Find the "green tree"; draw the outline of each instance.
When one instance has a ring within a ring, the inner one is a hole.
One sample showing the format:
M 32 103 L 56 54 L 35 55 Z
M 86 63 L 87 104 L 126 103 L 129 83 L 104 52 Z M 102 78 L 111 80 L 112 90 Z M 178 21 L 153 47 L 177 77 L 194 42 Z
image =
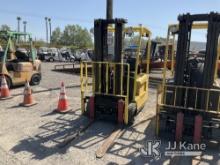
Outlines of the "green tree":
M 75 45 L 75 40 L 74 40 L 76 31 L 75 29 L 75 25 L 67 25 L 67 27 L 66 25 L 62 35 L 61 40 L 60 39 L 61 44 L 68 46 L 73 45 Z
M 45 42 L 43 39 L 39 39 L 34 41 L 33 42 L 33 43 L 35 47 L 35 48 L 44 47 L 46 43 Z
M 64 30 L 60 42 L 61 40 L 61 44 L 68 46 L 74 46 L 76 48 L 85 48 L 92 47 L 92 39 L 90 34 L 87 29 L 84 28 L 84 30 L 81 26 L 77 25 L 67 25 Z
M 52 44 L 56 44 L 54 45 L 60 44 L 61 39 L 62 35 L 62 33 L 59 27 L 56 27 L 58 28 L 54 28 L 56 29 L 52 32 L 51 39 Z
M 87 29 L 84 28 L 83 30 L 81 27 L 77 26 L 76 31 L 77 29 L 77 32 L 75 36 L 75 42 L 76 46 L 78 46 L 80 48 L 85 48 L 92 47 L 92 41 L 91 36 Z
M 10 31 L 10 27 L 8 25 L 4 24 L 2 26 L 1 24 L 0 30 L 3 31 Z
M 62 32 L 59 27 L 55 28 L 55 29 L 52 33 L 51 40 L 53 45 L 57 45 L 55 46 L 61 45 L 70 47 L 76 49 L 91 48 L 93 45 L 92 38 L 89 32 L 86 28 L 82 28 L 81 26 L 77 25 L 68 25 L 66 26 L 65 27 L 63 32 Z

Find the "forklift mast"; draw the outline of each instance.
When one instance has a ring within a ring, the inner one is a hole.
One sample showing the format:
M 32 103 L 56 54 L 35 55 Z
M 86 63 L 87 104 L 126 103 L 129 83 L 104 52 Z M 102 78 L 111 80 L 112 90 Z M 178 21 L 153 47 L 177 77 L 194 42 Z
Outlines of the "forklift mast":
M 174 80 L 174 85 L 184 86 L 188 86 L 200 88 L 204 88 L 209 89 L 213 87 L 215 75 L 216 61 L 218 57 L 217 48 L 218 50 L 218 42 L 220 26 L 220 15 L 217 13 L 212 13 L 208 14 L 203 14 L 193 15 L 187 14 L 179 16 L 178 21 L 179 19 L 179 27 L 177 49 L 176 62 L 176 66 Z M 207 35 L 206 50 L 204 59 L 200 64 L 200 68 L 196 69 L 196 76 L 192 76 L 195 74 L 191 74 L 191 70 L 194 69 L 190 64 L 190 59 L 189 61 L 190 55 L 190 48 L 191 34 L 193 22 L 200 22 L 205 20 L 208 24 Z M 177 97 L 176 104 L 181 106 L 184 95 L 180 89 L 177 93 Z M 206 101 L 206 96 L 205 92 L 201 92 L 200 103 L 201 108 L 204 108 Z
M 107 0 L 107 10 L 106 15 L 107 19 L 99 19 L 95 20 L 94 25 L 94 45 L 95 51 L 94 49 L 95 54 L 94 61 L 97 62 L 102 62 L 107 61 L 111 59 L 113 59 L 114 60 L 110 62 L 121 63 L 123 58 L 122 55 L 123 35 L 124 24 L 128 22 L 124 19 L 113 19 L 113 11 L 112 13 L 113 1 L 111 0 Z M 101 91 L 103 92 L 105 88 L 105 72 L 106 74 L 105 68 L 101 68 L 101 72 L 100 74 L 98 66 L 95 66 L 94 73 L 95 71 L 95 82 L 96 86 L 95 87 L 95 91 L 98 92 L 99 88 L 99 78 L 101 78 L 102 87 Z M 109 58 L 108 51 L 108 27 L 112 27 L 110 26 L 114 26 L 115 31 L 114 32 L 114 53 L 113 58 Z M 115 80 L 116 83 L 115 86 L 116 93 L 119 93 L 121 89 L 120 90 L 121 74 L 121 70 L 120 66 L 116 66 L 115 75 L 118 75 Z
M 115 54 L 113 60 L 113 62 L 121 62 L 122 58 L 122 51 L 123 33 L 123 28 L 126 21 L 125 19 L 97 19 L 99 20 L 95 20 L 94 26 L 94 30 L 95 52 L 95 61 L 104 61 L 108 59 L 108 45 L 107 41 L 108 37 L 108 28 L 110 25 L 114 25 L 115 27 L 115 33 L 114 37 L 115 39 L 114 46 Z
M 189 52 L 192 26 L 193 22 L 206 21 L 208 22 L 206 49 L 206 50 L 204 62 L 204 67 L 202 73 L 202 80 L 197 87 L 206 88 L 212 88 L 214 81 L 215 70 L 217 57 L 218 56 L 217 51 L 218 45 L 218 41 L 220 29 L 220 14 L 216 13 L 212 13 L 208 14 L 203 14 L 193 15 L 187 14 L 179 16 L 178 21 L 179 19 L 179 28 L 178 37 L 179 35 L 177 46 L 176 64 L 176 68 L 174 80 L 175 80 L 175 85 L 186 85 L 187 81 L 187 75 L 185 75 L 185 70 L 187 67 L 189 56 Z

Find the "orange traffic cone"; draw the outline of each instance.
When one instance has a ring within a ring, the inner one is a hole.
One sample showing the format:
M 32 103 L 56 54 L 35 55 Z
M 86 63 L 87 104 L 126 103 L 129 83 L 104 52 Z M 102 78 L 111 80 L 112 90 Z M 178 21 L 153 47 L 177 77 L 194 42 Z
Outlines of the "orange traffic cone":
M 66 94 L 65 89 L 64 83 L 62 81 L 61 86 L 60 93 L 57 109 L 54 111 L 61 113 L 65 113 L 71 110 L 72 109 L 68 109 L 69 106 L 68 103 Z
M 4 75 L 2 75 L 1 80 L 1 86 L 0 90 L 1 88 L 0 100 L 4 100 L 12 98 L 12 95 L 11 97 L 10 93 L 6 80 Z
M 24 94 L 24 96 L 23 103 L 19 104 L 22 106 L 29 107 L 37 104 L 34 100 L 32 96 L 32 91 L 30 87 L 28 80 L 25 85 Z

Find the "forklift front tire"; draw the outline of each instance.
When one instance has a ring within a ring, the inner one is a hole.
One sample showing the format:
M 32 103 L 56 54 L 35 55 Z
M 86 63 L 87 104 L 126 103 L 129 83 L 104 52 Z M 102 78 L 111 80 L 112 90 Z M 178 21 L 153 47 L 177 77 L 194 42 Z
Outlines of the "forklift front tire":
M 137 107 L 135 103 L 130 103 L 128 107 L 128 125 L 132 125 L 134 122 L 134 118 L 137 113 Z
M 31 85 L 39 85 L 41 80 L 41 75 L 39 74 L 34 74 L 31 79 L 30 84 Z

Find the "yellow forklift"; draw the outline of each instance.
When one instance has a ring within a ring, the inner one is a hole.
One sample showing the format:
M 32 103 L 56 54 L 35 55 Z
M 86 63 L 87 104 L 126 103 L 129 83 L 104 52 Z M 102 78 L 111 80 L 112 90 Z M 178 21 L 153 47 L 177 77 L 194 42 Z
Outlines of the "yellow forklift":
M 170 69 L 171 69 L 172 73 L 174 73 L 175 61 L 175 41 L 177 33 L 176 34 L 177 30 L 178 32 L 179 26 L 178 24 L 172 24 L 168 26 L 167 41 L 170 41 L 171 39 L 171 45 L 170 42 L 166 42 L 169 44 L 166 44 L 165 53 L 168 55 L 166 55 L 169 59 L 169 56 L 171 56 L 170 59 L 172 60 L 167 60 L 167 68 Z M 207 29 L 208 25 L 209 24 L 205 23 L 199 22 L 201 23 L 195 23 L 192 25 L 192 29 L 197 30 L 203 30 Z M 220 58 L 218 62 L 218 66 L 217 71 L 216 69 L 217 74 L 216 76 L 220 77 Z M 169 48 L 172 44 L 172 51 L 169 52 Z M 200 51 L 199 53 L 198 51 L 198 55 L 201 55 Z M 220 44 L 219 47 L 218 49 L 220 49 Z
M 6 79 L 7 83 L 9 87 L 20 85 L 24 85 L 27 81 L 29 81 L 31 85 L 37 85 L 40 83 L 41 79 L 41 64 L 40 60 L 37 59 L 36 55 L 36 51 L 33 46 L 32 41 L 31 35 L 27 33 L 16 32 L 10 31 L 0 31 L 0 43 L 1 47 L 0 54 L 0 75 L 4 75 Z M 28 39 L 29 40 L 24 42 L 24 39 Z
M 195 143 L 199 143 L 203 140 L 217 140 L 219 136 L 220 114 L 220 87 L 217 81 L 216 77 L 218 65 L 218 61 L 220 52 L 219 48 L 220 20 L 220 14 L 211 12 L 210 14 L 197 14 L 195 15 L 187 14 L 179 16 L 179 24 L 169 26 L 167 38 L 167 43 L 169 40 L 169 35 L 178 35 L 176 58 L 176 62 L 175 66 L 173 79 L 166 80 L 166 71 L 167 53 L 166 53 L 163 77 L 163 85 L 158 89 L 157 102 L 156 129 L 156 134 L 163 137 L 167 137 L 171 140 L 180 141 L 187 140 Z M 207 29 L 207 35 L 205 55 L 201 56 L 190 53 L 191 34 L 193 29 Z
M 94 34 L 95 50 L 94 61 L 90 62 L 81 62 L 81 106 L 82 114 L 88 115 L 91 120 L 98 119 L 108 120 L 109 119 L 121 124 L 126 124 L 132 123 L 135 114 L 143 108 L 148 97 L 149 64 L 150 58 L 150 51 L 151 39 L 150 41 L 151 32 L 146 28 L 141 26 L 135 27 L 124 27 L 127 22 L 125 19 L 112 19 L 112 13 L 107 10 L 107 19 L 97 19 L 94 23 Z M 136 52 L 125 54 L 123 45 L 126 38 L 131 38 L 138 35 L 138 39 L 135 43 L 137 47 Z M 145 53 L 148 64 L 145 69 L 141 64 L 141 46 L 145 38 L 145 46 L 149 47 Z

